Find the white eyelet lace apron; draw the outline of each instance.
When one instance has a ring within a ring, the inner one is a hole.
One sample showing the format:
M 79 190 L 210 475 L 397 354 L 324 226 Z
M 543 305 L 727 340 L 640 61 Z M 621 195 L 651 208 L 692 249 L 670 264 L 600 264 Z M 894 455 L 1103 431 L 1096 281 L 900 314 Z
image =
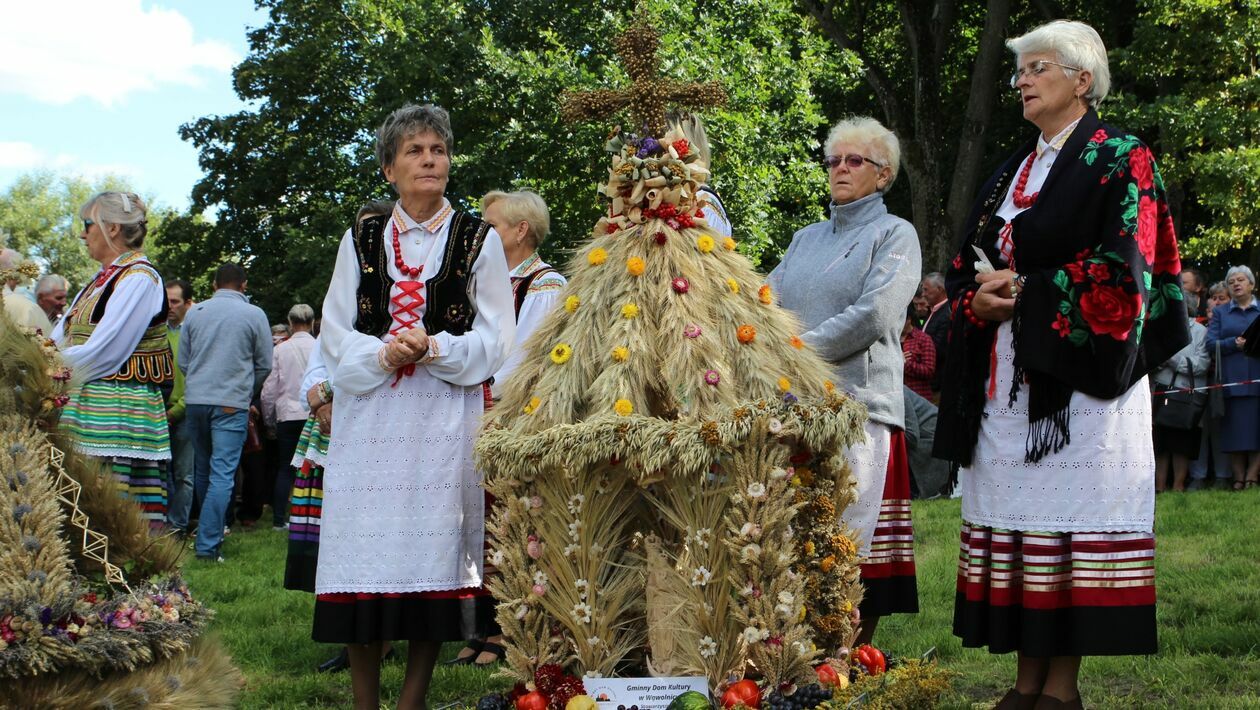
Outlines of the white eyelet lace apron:
M 1150 399 L 1146 377 L 1114 400 L 1101 400 L 1074 391 L 1070 405 L 1071 444 L 1033 464 L 1024 463 L 1028 422 L 1028 389 L 1022 384 L 1016 403 L 1007 407 L 1014 368 L 1010 321 L 1002 323 L 997 334 L 997 369 L 996 397 L 987 403 L 972 466 L 961 470 L 962 518 L 972 524 L 1010 530 L 1060 532 L 1152 532 L 1154 508 L 1154 460 L 1150 424 Z

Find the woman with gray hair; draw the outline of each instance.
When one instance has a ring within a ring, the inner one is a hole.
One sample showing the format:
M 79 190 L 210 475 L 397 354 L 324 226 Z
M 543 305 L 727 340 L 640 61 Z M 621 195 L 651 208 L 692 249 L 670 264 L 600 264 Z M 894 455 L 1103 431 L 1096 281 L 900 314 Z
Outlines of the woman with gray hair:
M 908 307 L 918 288 L 921 269 L 919 242 L 912 224 L 887 212 L 883 197 L 898 175 L 900 148 L 896 136 L 873 118 L 857 117 L 840 121 L 832 128 L 826 143 L 826 165 L 832 202 L 830 220 L 809 225 L 796 233 L 782 259 L 769 278 L 784 307 L 795 312 L 805 331 L 800 338 L 833 365 L 838 378 L 869 411 L 865 442 L 849 447 L 848 460 L 857 484 L 857 499 L 844 513 L 844 521 L 857 532 L 862 578 L 866 589 L 860 609 L 862 619 L 859 643 L 869 643 L 882 615 L 918 612 L 911 517 L 909 472 L 904 433 L 903 356 L 900 341 Z
M 311 332 L 314 319 L 314 309 L 308 304 L 295 304 L 288 313 L 287 321 L 289 336 L 273 348 L 273 368 L 265 380 L 260 395 L 261 413 L 264 426 L 275 435 L 277 467 L 272 492 L 273 529 L 284 529 L 289 511 L 289 499 L 295 476 L 291 462 L 309 412 L 305 391 L 301 387 L 305 370 L 316 342 Z
M 380 658 L 384 641 L 409 640 L 407 668 L 398 707 L 424 707 L 429 681 L 442 642 L 461 640 L 459 601 L 483 584 L 483 491 L 472 461 L 472 445 L 484 408 L 482 384 L 505 362 L 515 331 L 507 264 L 498 233 L 486 222 L 454 209 L 444 194 L 449 178 L 453 137 L 447 112 L 434 105 L 407 105 L 391 113 L 376 133 L 376 157 L 399 198 L 388 212 L 357 220 L 343 236 L 325 302 L 319 341 L 336 402 L 323 480 L 324 490 L 315 588 L 314 641 L 347 644 L 356 709 L 379 707 Z
M 1207 346 L 1209 354 L 1220 357 L 1216 364 L 1220 381 L 1228 383 L 1260 379 L 1260 360 L 1246 356 L 1243 351 L 1245 343 L 1244 333 L 1260 314 L 1254 293 L 1256 284 L 1253 272 L 1246 266 L 1233 266 L 1228 271 L 1225 281 L 1230 297 L 1230 302 L 1216 307 L 1208 327 Z M 1234 490 L 1255 486 L 1260 478 L 1260 383 L 1225 388 L 1225 415 L 1221 421 L 1221 450 L 1230 456 Z
M 944 367 L 935 455 L 961 464 L 962 544 L 953 629 L 966 646 L 1019 654 L 1015 686 L 1000 702 L 1000 708 L 1082 707 L 1078 681 L 1082 656 L 1148 654 L 1156 652 L 1152 420 L 1147 375 L 1190 342 L 1179 276 L 1180 260 L 1164 185 L 1150 150 L 1131 134 L 1103 123 L 1095 110 L 1110 88 L 1106 49 L 1095 30 L 1079 22 L 1055 21 L 1007 42 L 1016 59 L 1010 86 L 1018 92 L 1023 115 L 1038 131 L 982 187 L 946 282 L 955 309 Z
M 161 276 L 142 252 L 147 229 L 146 207 L 139 196 L 129 192 L 102 192 L 91 199 L 79 210 L 83 223 L 82 237 L 90 257 L 101 264 L 101 270 L 76 296 L 51 336 L 62 350 L 62 356 L 82 385 L 73 391 L 60 419 L 61 427 L 74 439 L 77 450 L 102 461 L 114 476 L 123 495 L 137 501 L 153 532 L 161 530 L 166 524 L 167 496 L 166 471 L 171 455 L 163 392 L 174 384 L 173 361 L 166 330 L 168 306 Z

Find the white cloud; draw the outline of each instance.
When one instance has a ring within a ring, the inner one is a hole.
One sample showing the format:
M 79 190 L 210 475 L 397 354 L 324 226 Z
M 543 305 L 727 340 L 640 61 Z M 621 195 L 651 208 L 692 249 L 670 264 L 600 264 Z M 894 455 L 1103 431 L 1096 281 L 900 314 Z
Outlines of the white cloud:
M 138 166 L 122 163 L 100 163 L 86 162 L 77 156 L 65 153 L 49 154 L 32 144 L 24 142 L 0 142 L 0 170 L 19 172 L 40 169 L 50 169 L 60 173 L 74 174 L 92 180 L 111 175 L 134 179 L 139 178 L 142 172 Z
M 239 59 L 234 50 L 222 42 L 195 39 L 192 24 L 180 12 L 159 7 L 143 8 L 140 0 L 45 0 L 41 2 L 7 3 L 0 29 L 0 85 L 4 91 L 21 94 L 46 103 L 61 105 L 85 97 L 108 107 L 117 104 L 129 94 L 167 84 L 200 86 L 206 74 L 226 74 Z

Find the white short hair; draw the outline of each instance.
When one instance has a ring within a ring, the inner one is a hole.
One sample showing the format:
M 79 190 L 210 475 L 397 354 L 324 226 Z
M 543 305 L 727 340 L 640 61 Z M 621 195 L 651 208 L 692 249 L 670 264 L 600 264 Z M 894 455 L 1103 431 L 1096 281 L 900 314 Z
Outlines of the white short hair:
M 1241 274 L 1245 276 L 1254 287 L 1256 284 L 1255 276 L 1251 269 L 1245 265 L 1239 265 L 1235 266 L 1232 266 L 1227 272 L 1225 280 L 1227 283 L 1230 278 L 1236 274 Z
M 1084 97 L 1092 107 L 1097 107 L 1110 91 L 1110 74 L 1106 47 L 1096 30 L 1085 23 L 1063 20 L 1057 20 L 1037 27 L 1024 35 L 1007 40 L 1006 45 L 1018 58 L 1022 55 L 1038 53 L 1053 53 L 1060 62 L 1089 71 L 1092 76 L 1092 83 Z M 1064 73 L 1070 76 L 1070 71 L 1063 69 Z
M 36 283 L 35 291 L 36 295 L 41 295 L 58 290 L 69 290 L 69 283 L 65 278 L 56 274 L 49 274 L 40 278 Z
M 899 173 L 900 151 L 899 140 L 895 134 L 874 118 L 862 116 L 855 116 L 841 120 L 831 128 L 824 148 L 829 152 L 834 145 L 839 142 L 853 143 L 864 146 L 871 152 L 871 158 L 891 169 L 891 178 L 880 192 L 888 192 Z

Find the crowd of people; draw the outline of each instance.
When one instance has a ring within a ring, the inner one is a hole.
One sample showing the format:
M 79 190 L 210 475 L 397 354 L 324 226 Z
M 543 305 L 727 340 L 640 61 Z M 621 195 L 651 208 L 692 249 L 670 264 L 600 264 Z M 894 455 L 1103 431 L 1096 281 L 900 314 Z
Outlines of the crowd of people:
M 1054 22 L 1010 41 L 1024 117 L 1036 131 L 983 185 L 948 270 L 922 275 L 918 234 L 884 205 L 901 165 L 898 137 L 872 118 L 837 122 L 825 142 L 830 214 L 797 232 L 767 280 L 804 327 L 800 339 L 830 363 L 848 392 L 867 407 L 866 440 L 847 450 L 858 497 L 845 513 L 863 561 L 862 641 L 870 641 L 881 616 L 918 611 L 909 498 L 948 494 L 953 461 L 963 516 L 954 629 L 965 645 L 1019 654 L 1016 679 L 1000 708 L 1081 707 L 1078 679 L 1082 656 L 1155 652 L 1153 493 L 1225 482 L 1236 489 L 1255 485 L 1260 472 L 1260 382 L 1260 363 L 1246 354 L 1246 334 L 1259 313 L 1252 270 L 1238 265 L 1211 287 L 1200 272 L 1181 268 L 1162 181 L 1149 149 L 1095 112 L 1110 88 L 1106 51 L 1096 32 L 1081 23 Z M 185 279 L 163 278 L 145 256 L 146 206 L 133 192 L 102 192 L 80 210 L 85 248 L 102 269 L 66 306 L 68 283 L 54 274 L 38 280 L 30 299 L 6 284 L 5 308 L 16 321 L 50 332 L 81 382 L 61 418 L 82 452 L 100 458 L 156 530 L 191 536 L 197 559 L 221 563 L 230 526 L 252 526 L 270 503 L 273 527 L 289 530 L 286 587 L 316 594 L 312 638 L 347 649 L 325 667 L 350 669 L 357 706 L 377 708 L 380 659 L 392 641 L 409 641 L 400 707 L 422 706 L 441 642 L 466 640 L 454 663 L 490 665 L 504 656 L 488 593 L 484 511 L 494 503 L 480 487 L 470 454 L 480 418 L 520 360 L 523 342 L 563 297 L 566 279 L 538 255 L 550 229 L 546 203 L 531 191 L 488 193 L 477 217 L 454 207 L 446 196 L 454 138 L 447 112 L 427 104 L 396 109 L 376 131 L 376 157 L 398 200 L 364 206 L 342 237 L 322 308 L 296 303 L 275 327 L 249 298 L 242 266 L 225 262 L 214 274 L 214 291 L 201 301 Z M 708 143 L 698 117 L 679 113 L 670 119 L 708 159 Z M 717 233 L 732 233 L 715 191 L 705 215 Z M 1183 390 L 1224 382 L 1210 397 Z M 1189 417 L 1171 416 L 1188 401 Z

